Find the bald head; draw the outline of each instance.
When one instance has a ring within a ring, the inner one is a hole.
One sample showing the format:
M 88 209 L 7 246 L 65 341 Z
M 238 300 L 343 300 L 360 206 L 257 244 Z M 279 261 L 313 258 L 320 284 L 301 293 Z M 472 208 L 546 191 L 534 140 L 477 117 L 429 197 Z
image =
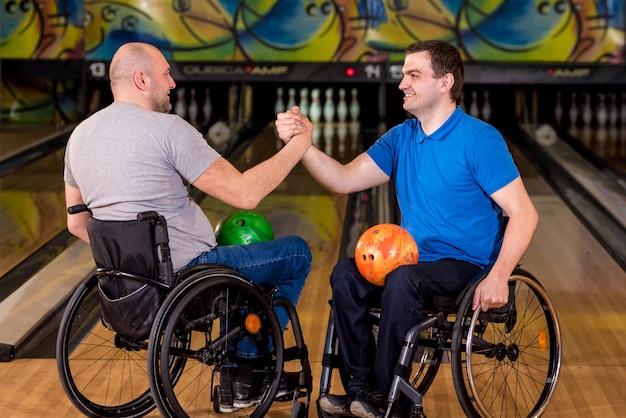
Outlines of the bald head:
M 160 50 L 149 44 L 137 42 L 133 42 L 122 45 L 113 56 L 110 66 L 109 73 L 111 89 L 115 101 L 131 102 L 151 110 L 167 112 L 172 108 L 169 102 L 169 90 L 176 86 L 169 73 L 170 67 Z
M 132 78 L 136 72 L 141 71 L 145 72 L 149 74 L 150 70 L 153 66 L 153 58 L 155 54 L 160 54 L 157 48 L 149 44 L 139 43 L 127 43 L 120 47 L 114 55 L 111 62 L 109 71 L 111 87 L 115 95 L 115 88 L 132 82 Z

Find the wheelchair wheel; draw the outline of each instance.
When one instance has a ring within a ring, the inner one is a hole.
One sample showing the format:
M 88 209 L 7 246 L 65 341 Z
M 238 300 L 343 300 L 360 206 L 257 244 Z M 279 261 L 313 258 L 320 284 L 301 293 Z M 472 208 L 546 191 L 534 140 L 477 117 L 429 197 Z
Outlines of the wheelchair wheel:
M 61 321 L 57 338 L 57 365 L 61 383 L 68 397 L 79 410 L 88 416 L 109 417 L 140 417 L 153 410 L 155 406 L 150 395 L 149 382 L 147 371 L 147 359 L 146 342 L 123 338 L 101 324 L 97 282 L 96 276 L 92 276 L 80 285 L 69 301 Z
M 536 417 L 541 415 L 549 403 L 557 383 L 561 361 L 561 339 L 559 326 L 555 311 L 544 288 L 532 275 L 518 267 L 509 280 L 510 293 L 509 302 L 504 307 L 483 312 L 471 310 L 473 292 L 469 291 L 463 297 L 453 331 L 452 346 L 452 371 L 455 388 L 463 409 L 468 416 L 479 416 Z
M 283 341 L 280 325 L 267 297 L 252 283 L 233 270 L 213 268 L 194 273 L 177 285 L 162 304 L 152 328 L 148 350 L 148 370 L 152 392 L 160 412 L 168 417 L 205 416 L 229 414 L 240 416 L 262 417 L 267 413 L 277 393 L 283 368 Z M 265 359 L 262 378 L 256 381 L 258 389 L 254 396 L 255 400 L 248 405 L 229 403 L 224 392 L 230 388 L 221 386 L 225 381 L 232 383 L 233 379 L 227 379 L 226 373 L 237 374 L 233 370 L 234 364 L 239 364 L 240 369 L 248 363 L 236 356 L 237 341 L 256 341 L 268 351 L 261 357 Z M 186 361 L 185 366 L 174 380 L 161 359 L 168 359 L 168 363 Z M 179 349 L 182 341 L 186 349 Z

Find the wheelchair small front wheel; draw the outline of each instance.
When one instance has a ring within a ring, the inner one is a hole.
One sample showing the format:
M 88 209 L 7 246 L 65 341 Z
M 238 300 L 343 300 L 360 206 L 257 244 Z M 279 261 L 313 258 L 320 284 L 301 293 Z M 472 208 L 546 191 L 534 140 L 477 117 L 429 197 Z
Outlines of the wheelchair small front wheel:
M 456 392 L 464 412 L 471 417 L 500 417 L 537 417 L 543 414 L 553 395 L 559 375 L 561 360 L 561 338 L 559 326 L 554 308 L 545 290 L 533 275 L 518 267 L 509 279 L 510 294 L 508 303 L 503 308 L 493 309 L 486 312 L 472 311 L 472 291 L 466 293 L 461 302 L 453 330 L 452 343 L 452 376 Z

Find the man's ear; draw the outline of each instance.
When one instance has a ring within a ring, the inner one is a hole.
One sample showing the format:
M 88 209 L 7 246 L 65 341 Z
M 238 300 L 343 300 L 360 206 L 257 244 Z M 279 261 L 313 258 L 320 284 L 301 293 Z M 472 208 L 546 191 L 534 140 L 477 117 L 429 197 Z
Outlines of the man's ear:
M 455 81 L 454 77 L 452 73 L 448 72 L 449 73 L 445 73 L 443 77 L 441 77 L 442 87 L 442 92 L 447 92 L 451 90 L 454 85 Z
M 138 71 L 134 73 L 133 77 L 133 81 L 135 85 L 138 89 L 143 91 L 147 90 L 147 85 L 146 76 L 145 72 L 141 71 Z

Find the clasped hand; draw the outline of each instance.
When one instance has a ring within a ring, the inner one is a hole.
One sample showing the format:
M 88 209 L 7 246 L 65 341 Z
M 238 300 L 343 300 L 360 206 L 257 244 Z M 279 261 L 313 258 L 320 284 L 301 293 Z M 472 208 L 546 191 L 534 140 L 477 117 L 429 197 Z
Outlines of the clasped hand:
M 286 111 L 278 114 L 275 123 L 279 138 L 286 144 L 293 138 L 298 135 L 308 133 L 308 140 L 310 141 L 312 136 L 313 124 L 307 117 L 301 114 L 298 106 L 294 106 Z

